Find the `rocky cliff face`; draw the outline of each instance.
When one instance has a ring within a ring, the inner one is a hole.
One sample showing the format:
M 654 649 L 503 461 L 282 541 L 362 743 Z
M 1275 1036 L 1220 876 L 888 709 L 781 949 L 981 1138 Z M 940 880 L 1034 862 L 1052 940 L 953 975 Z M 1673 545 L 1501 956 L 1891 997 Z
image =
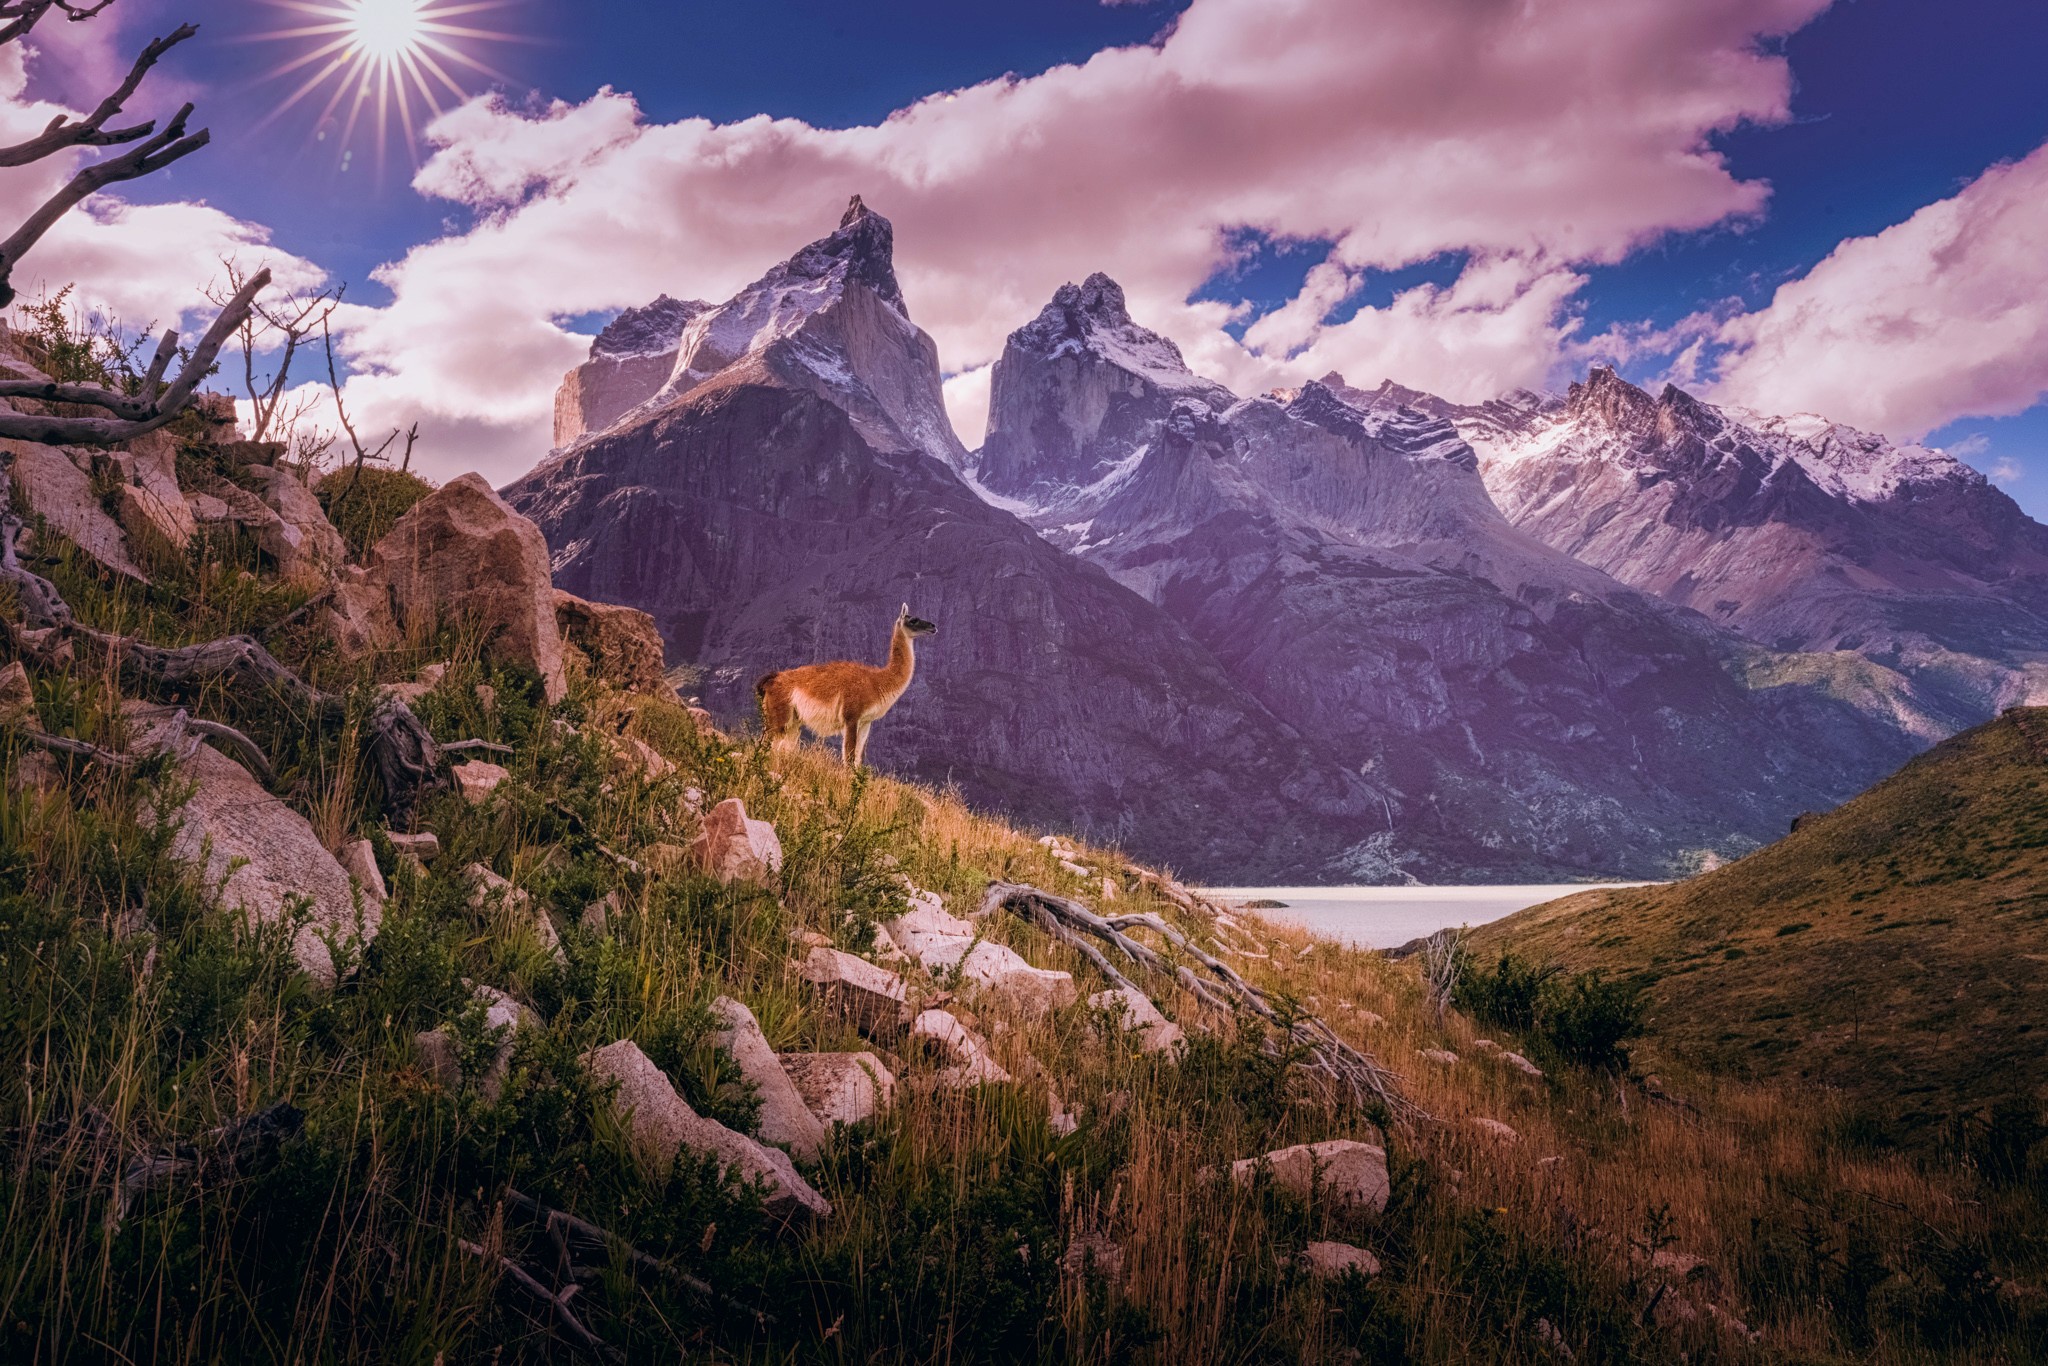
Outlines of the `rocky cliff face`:
M 556 457 L 506 490 L 509 501 L 539 523 L 553 548 L 556 583 L 573 593 L 648 610 L 664 633 L 670 658 L 702 667 L 706 704 L 730 721 L 752 714 L 754 679 L 774 669 L 833 657 L 880 659 L 899 603 L 940 624 L 920 645 L 917 679 L 870 741 L 870 762 L 889 771 L 958 786 L 972 799 L 1030 821 L 1087 829 L 1206 875 L 1279 877 L 1318 868 L 1359 836 L 1371 797 L 1363 780 L 1330 762 L 1246 693 L 1173 618 L 975 495 L 949 463 L 965 459 L 943 418 L 935 349 L 909 319 L 892 270 L 890 225 L 856 203 L 838 231 L 798 253 L 738 295 L 691 320 L 660 402 Z
M 977 480 L 1047 534 L 1180 620 L 1258 700 L 1372 785 L 1380 819 L 1338 861 L 1348 876 L 1511 877 L 1603 872 L 1663 875 L 1710 850 L 1727 853 L 1778 834 L 1791 813 L 1838 799 L 1900 759 L 1913 743 L 1885 718 L 1871 719 L 1808 688 L 1749 688 L 1741 647 L 1704 622 L 1636 592 L 1512 525 L 1491 502 L 1472 447 L 1446 417 L 1316 382 L 1290 394 L 1241 401 L 1188 373 L 1170 344 L 1132 323 L 1112 282 L 1065 288 L 1038 319 L 1012 336 L 993 377 L 990 438 L 973 466 Z M 1506 428 L 1545 406 L 1537 395 L 1519 395 L 1478 416 Z
M 659 392 L 673 371 L 683 330 L 691 320 L 711 306 L 700 301 L 682 301 L 663 295 L 643 308 L 626 310 L 605 327 L 593 341 L 588 360 L 566 374 L 557 391 L 554 408 L 554 446 L 563 449 L 590 432 L 601 431 Z
M 1545 543 L 1773 650 L 1823 656 L 1851 652 L 1902 679 L 1933 738 L 2048 693 L 2048 533 L 1979 474 L 1938 450 L 1904 446 L 1815 417 L 1767 418 L 1708 405 L 1672 386 L 1655 396 L 1597 368 L 1560 403 L 1533 403 L 1505 412 L 1461 409 L 1445 413 L 1480 452 L 1486 486 L 1507 517 Z

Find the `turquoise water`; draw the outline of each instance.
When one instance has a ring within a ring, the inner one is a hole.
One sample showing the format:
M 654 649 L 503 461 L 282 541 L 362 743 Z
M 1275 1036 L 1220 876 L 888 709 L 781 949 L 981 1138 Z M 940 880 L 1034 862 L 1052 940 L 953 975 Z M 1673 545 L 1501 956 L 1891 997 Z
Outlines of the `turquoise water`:
M 1364 947 L 1391 948 L 1447 927 L 1474 926 L 1496 920 L 1521 909 L 1595 887 L 1640 884 L 1582 884 L 1494 886 L 1336 887 L 1236 887 L 1203 889 L 1209 898 L 1236 907 L 1248 900 L 1269 899 L 1287 903 L 1286 908 L 1244 912 L 1279 922 L 1303 926 L 1319 934 Z

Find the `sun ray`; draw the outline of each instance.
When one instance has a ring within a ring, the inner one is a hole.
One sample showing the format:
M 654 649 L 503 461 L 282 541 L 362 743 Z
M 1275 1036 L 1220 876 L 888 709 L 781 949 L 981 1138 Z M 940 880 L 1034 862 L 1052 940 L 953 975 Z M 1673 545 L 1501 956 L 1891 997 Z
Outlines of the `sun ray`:
M 260 0 L 286 18 L 279 26 L 249 36 L 254 40 L 294 44 L 300 48 L 263 74 L 266 80 L 292 79 L 295 84 L 261 123 L 266 125 L 323 90 L 327 96 L 315 126 L 324 141 L 338 113 L 344 115 L 336 151 L 345 169 L 371 148 L 356 146 L 358 139 L 374 139 L 375 163 L 380 176 L 388 161 L 389 141 L 394 132 L 403 137 L 411 164 L 419 165 L 419 141 L 428 120 L 470 96 L 479 83 L 512 79 L 475 55 L 478 45 L 519 41 L 514 36 L 486 26 L 479 17 L 510 7 L 517 0 Z

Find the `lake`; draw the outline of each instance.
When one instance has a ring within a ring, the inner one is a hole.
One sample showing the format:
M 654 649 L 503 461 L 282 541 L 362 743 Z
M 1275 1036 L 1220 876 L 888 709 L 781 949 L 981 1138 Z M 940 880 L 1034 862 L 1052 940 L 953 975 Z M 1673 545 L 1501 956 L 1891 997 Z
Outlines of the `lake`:
M 1598 887 L 1642 885 L 1626 883 L 1599 884 L 1458 886 L 1236 887 L 1203 889 L 1208 898 L 1239 908 L 1247 900 L 1267 899 L 1287 903 L 1285 908 L 1243 912 L 1308 929 L 1315 933 L 1363 947 L 1391 948 L 1447 927 L 1478 926 L 1534 905 Z

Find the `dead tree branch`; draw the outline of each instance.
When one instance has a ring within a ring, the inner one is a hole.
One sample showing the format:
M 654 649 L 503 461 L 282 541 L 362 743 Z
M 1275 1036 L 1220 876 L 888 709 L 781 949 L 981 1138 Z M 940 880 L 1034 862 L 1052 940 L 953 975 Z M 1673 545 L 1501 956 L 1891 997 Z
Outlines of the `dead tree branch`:
M 59 114 L 39 136 L 0 150 L 0 167 L 15 167 L 29 164 L 75 146 L 107 146 L 125 144 L 150 136 L 155 130 L 155 120 L 121 128 L 107 129 L 107 122 L 122 111 L 125 101 L 133 95 L 150 69 L 167 51 L 197 34 L 197 26 L 187 23 L 165 36 L 151 41 L 137 58 L 123 81 L 81 122 Z M 72 14 L 74 21 L 90 14 Z
M 992 882 L 984 893 L 978 915 L 1005 908 L 1083 954 L 1117 986 L 1134 986 L 1084 935 L 1110 945 L 1130 961 L 1162 977 L 1176 980 L 1206 1005 L 1227 1012 L 1246 1010 L 1277 1026 L 1284 1021 L 1263 992 L 1157 915 L 1147 913 L 1104 918 L 1080 903 L 1027 884 Z M 1309 1051 L 1309 1069 L 1348 1089 L 1355 1102 L 1364 1103 L 1369 1092 L 1395 1114 L 1413 1119 L 1426 1116 L 1399 1092 L 1399 1077 L 1339 1037 L 1324 1021 L 1312 1015 L 1285 1022 L 1291 1038 Z M 1174 968 L 1160 952 L 1124 932 L 1138 926 L 1152 931 L 1207 970 L 1215 981 L 1206 980 L 1187 967 Z
M 0 436 L 52 444 L 110 445 L 142 435 L 168 423 L 188 406 L 201 379 L 212 370 L 222 345 L 252 309 L 257 294 L 270 283 L 271 273 L 264 268 L 251 277 L 215 318 L 169 387 L 160 396 L 153 391 L 175 348 L 176 334 L 167 332 L 138 395 L 92 385 L 61 385 L 45 379 L 0 379 L 0 398 L 18 397 L 98 406 L 118 414 L 114 417 L 59 417 L 0 411 Z
M 64 14 L 69 21 L 76 22 L 92 18 L 110 6 L 115 0 L 99 0 L 90 4 L 81 4 L 74 0 L 20 0 L 20 3 L 0 4 L 0 19 L 12 21 L 0 27 L 0 46 L 23 37 L 44 17 L 53 11 Z
M 124 153 L 82 168 L 0 245 L 0 307 L 13 303 L 15 295 L 10 276 L 22 258 L 62 216 L 92 194 L 109 185 L 136 179 L 155 173 L 207 145 L 211 137 L 208 129 L 188 134 L 186 125 L 194 107 L 188 103 L 179 110 L 164 128 Z
M 546 1308 L 552 1318 L 555 1331 L 573 1346 L 601 1361 L 623 1363 L 626 1357 L 617 1349 L 609 1346 L 576 1315 L 568 1302 L 582 1287 L 572 1283 L 558 1292 L 549 1290 L 538 1280 L 510 1257 L 492 1253 L 478 1243 L 460 1239 L 457 1246 L 464 1252 L 492 1263 L 505 1277 L 505 1282 Z
M 273 431 L 289 429 L 304 412 L 304 403 L 282 418 L 291 368 L 297 353 L 317 327 L 324 331 L 328 317 L 340 303 L 343 289 L 339 286 L 309 295 L 293 292 L 277 304 L 255 306 L 239 323 L 236 334 L 242 352 L 244 385 L 253 412 L 251 440 L 269 440 Z M 256 355 L 269 350 L 282 351 L 271 374 L 258 378 Z M 231 260 L 224 261 L 230 297 L 244 285 L 239 265 Z M 226 308 L 228 302 L 209 293 L 209 298 Z
M 133 1201 L 154 1187 L 172 1182 L 253 1174 L 273 1165 L 283 1144 L 299 1132 L 304 1120 L 303 1112 L 286 1102 L 280 1102 L 203 1134 L 191 1143 L 180 1143 L 132 1158 L 125 1168 L 107 1217 L 109 1227 L 118 1229 Z

